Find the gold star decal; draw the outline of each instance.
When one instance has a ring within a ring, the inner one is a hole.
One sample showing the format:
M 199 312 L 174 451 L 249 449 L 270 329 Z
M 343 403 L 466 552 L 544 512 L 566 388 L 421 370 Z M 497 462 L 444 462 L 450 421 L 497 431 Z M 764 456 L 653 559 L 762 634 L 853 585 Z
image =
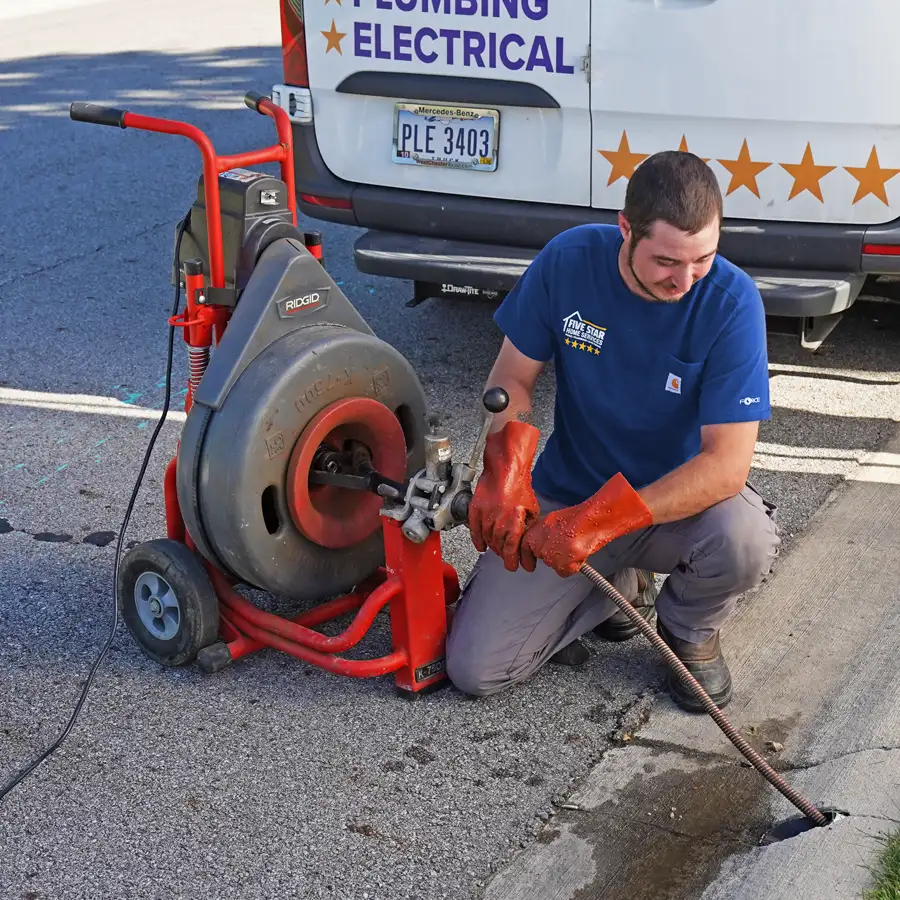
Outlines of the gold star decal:
M 760 199 L 760 194 L 756 179 L 761 172 L 772 165 L 770 162 L 753 162 L 750 156 L 747 140 L 745 138 L 742 147 L 736 160 L 718 159 L 717 161 L 727 169 L 732 176 L 726 195 L 727 196 L 743 186 Z
M 693 152 L 690 151 L 686 140 L 686 136 L 683 134 L 678 148 L 677 148 L 679 152 Z M 708 163 L 709 159 L 707 158 L 700 158 L 704 160 L 703 161 Z
M 581 342 L 579 345 L 579 349 L 581 350 L 585 350 L 586 348 L 586 346 L 584 342 Z
M 342 4 L 342 0 L 335 0 L 335 1 L 340 7 Z M 333 0 L 325 0 L 325 5 L 328 5 Z
M 788 199 L 790 200 L 804 191 L 808 191 L 824 204 L 820 183 L 821 179 L 837 167 L 832 166 L 816 165 L 811 150 L 811 146 L 808 142 L 800 164 L 780 164 L 794 179 L 794 184 Z
M 333 48 L 342 56 L 342 51 L 340 42 L 347 35 L 337 31 L 334 18 L 333 18 L 330 31 L 322 31 L 321 34 L 326 38 L 327 42 L 326 53 L 330 52 Z
M 567 346 L 571 346 L 572 343 L 570 339 L 568 338 L 567 337 L 565 342 Z
M 611 185 L 620 178 L 630 179 L 638 165 L 647 158 L 647 154 L 632 153 L 627 138 L 627 133 L 623 130 L 618 149 L 614 151 L 597 150 L 612 166 L 607 186 Z
M 854 205 L 869 194 L 876 196 L 886 205 L 888 205 L 885 187 L 887 181 L 897 175 L 900 169 L 894 169 L 882 168 L 879 162 L 875 145 L 873 145 L 866 167 L 843 167 L 860 183 L 853 203 Z

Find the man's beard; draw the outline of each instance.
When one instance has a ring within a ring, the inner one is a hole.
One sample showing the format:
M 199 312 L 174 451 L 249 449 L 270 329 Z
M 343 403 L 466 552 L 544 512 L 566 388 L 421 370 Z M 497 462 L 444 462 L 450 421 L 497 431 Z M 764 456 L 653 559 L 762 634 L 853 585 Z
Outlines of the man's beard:
M 637 284 L 653 301 L 663 303 L 677 303 L 683 295 L 672 298 L 666 298 L 658 297 L 641 281 L 636 272 L 633 265 L 633 259 L 637 244 L 632 234 L 629 241 L 628 258 L 628 263 L 631 274 Z

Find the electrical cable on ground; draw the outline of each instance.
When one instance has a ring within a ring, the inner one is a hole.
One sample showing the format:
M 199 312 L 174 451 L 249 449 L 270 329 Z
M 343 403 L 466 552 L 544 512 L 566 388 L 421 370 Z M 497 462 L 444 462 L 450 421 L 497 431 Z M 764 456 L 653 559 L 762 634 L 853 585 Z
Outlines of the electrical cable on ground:
M 68 723 L 54 743 L 23 769 L 0 789 L 0 800 L 4 799 L 10 792 L 54 753 L 70 733 L 85 702 L 96 673 L 112 644 L 118 627 L 118 613 L 117 590 L 121 554 L 125 535 L 142 482 L 158 436 L 166 419 L 171 399 L 171 379 L 173 364 L 174 338 L 175 326 L 169 325 L 165 385 L 165 399 L 159 420 L 152 434 L 125 513 L 116 548 L 113 582 L 113 616 L 110 631 L 106 641 L 90 670 L 77 703 Z M 178 261 L 182 237 L 186 229 L 189 213 L 179 223 L 175 244 L 173 265 L 174 269 L 175 293 L 172 311 L 173 318 L 177 313 L 180 302 L 181 288 Z

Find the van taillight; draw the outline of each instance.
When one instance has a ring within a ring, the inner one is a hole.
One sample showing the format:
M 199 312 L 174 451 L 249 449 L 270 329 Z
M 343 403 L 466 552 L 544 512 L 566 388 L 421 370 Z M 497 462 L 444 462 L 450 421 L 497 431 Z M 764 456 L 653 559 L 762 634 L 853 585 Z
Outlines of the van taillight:
M 294 86 L 309 87 L 309 80 L 304 18 L 303 13 L 303 0 L 281 0 L 281 22 L 283 69 L 285 84 Z
M 311 205 L 329 208 L 351 210 L 353 206 L 351 201 L 343 198 L 337 198 L 306 194 L 301 194 L 300 199 L 304 202 Z
M 866 244 L 863 245 L 863 254 L 882 255 L 900 255 L 900 245 Z

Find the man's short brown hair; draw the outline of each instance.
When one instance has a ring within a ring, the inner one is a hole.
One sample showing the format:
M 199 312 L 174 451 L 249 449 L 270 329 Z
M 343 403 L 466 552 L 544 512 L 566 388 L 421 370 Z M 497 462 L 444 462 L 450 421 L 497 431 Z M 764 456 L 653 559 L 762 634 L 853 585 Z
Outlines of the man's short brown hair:
M 707 227 L 716 217 L 721 224 L 723 213 L 722 195 L 715 173 L 702 159 L 690 152 L 672 150 L 655 153 L 639 165 L 628 183 L 623 212 L 634 233 L 632 240 L 635 244 L 649 234 L 655 221 L 662 221 L 689 234 L 695 234 Z

